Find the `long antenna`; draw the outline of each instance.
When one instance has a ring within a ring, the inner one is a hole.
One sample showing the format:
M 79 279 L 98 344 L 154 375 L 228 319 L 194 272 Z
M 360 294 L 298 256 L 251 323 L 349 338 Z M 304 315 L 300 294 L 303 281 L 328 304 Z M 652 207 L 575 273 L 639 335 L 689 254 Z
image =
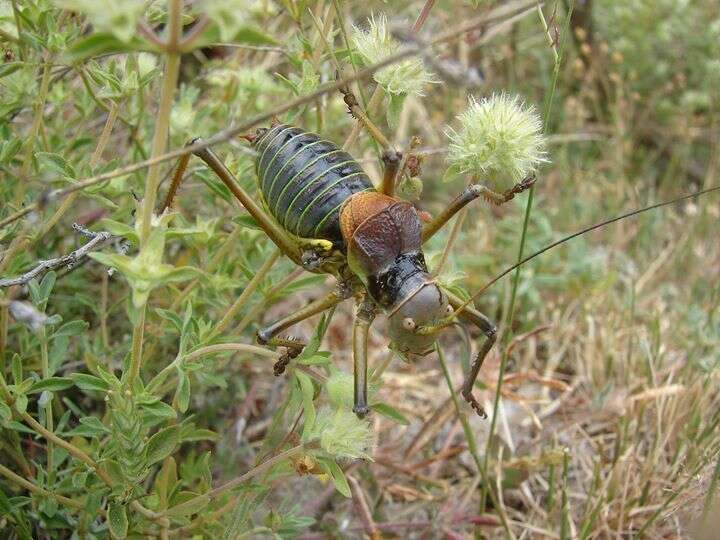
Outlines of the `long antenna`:
M 684 200 L 701 196 L 714 191 L 720 190 L 720 185 L 710 188 L 692 193 L 672 200 L 659 203 L 623 214 L 590 226 L 588 226 L 576 232 L 562 238 L 529 255 L 496 276 L 468 299 L 455 310 L 455 315 L 459 314 L 465 307 L 499 280 L 506 275 L 534 258 L 555 247 L 575 238 L 591 231 L 613 223 L 645 212 L 651 210 L 670 205 Z

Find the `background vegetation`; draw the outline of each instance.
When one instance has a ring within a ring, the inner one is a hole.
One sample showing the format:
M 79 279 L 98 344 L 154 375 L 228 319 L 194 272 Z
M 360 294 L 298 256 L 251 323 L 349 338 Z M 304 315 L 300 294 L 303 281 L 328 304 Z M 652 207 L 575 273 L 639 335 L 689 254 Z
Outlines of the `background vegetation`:
M 432 215 L 460 191 L 467 177 L 447 172 L 448 126 L 455 128 L 470 95 L 480 98 L 504 91 L 535 105 L 543 118 L 550 164 L 542 167 L 534 191 L 499 209 L 477 204 L 432 242 L 426 257 L 446 282 L 473 292 L 518 258 L 567 233 L 608 216 L 716 184 L 719 162 L 720 19 L 715 1 L 638 0 L 510 2 L 456 0 L 383 2 L 233 0 L 189 1 L 1 0 L 0 31 L 4 57 L 0 70 L 0 279 L 8 281 L 90 242 L 94 257 L 65 257 L 24 284 L 0 287 L 0 533 L 8 538 L 205 538 L 446 537 L 584 538 L 688 536 L 712 516 L 719 450 L 720 203 L 714 194 L 617 224 L 554 249 L 498 283 L 475 301 L 478 307 L 500 323 L 502 336 L 482 370 L 480 394 L 492 419 L 480 420 L 455 393 L 477 336 L 451 330 L 440 340 L 443 353 L 409 366 L 391 358 L 382 319 L 370 331 L 374 412 L 366 423 L 349 414 L 351 302 L 293 331 L 313 341 L 304 355 L 279 379 L 271 374 L 277 353 L 253 344 L 257 326 L 302 306 L 333 285 L 331 280 L 299 271 L 274 248 L 203 164 L 193 159 L 174 213 L 151 223 L 152 211 L 163 198 L 174 161 L 153 159 L 191 139 L 276 115 L 348 146 L 374 179 L 380 178 L 378 147 L 348 114 L 338 91 L 322 93 L 288 109 L 288 103 L 378 60 L 358 39 L 370 16 L 388 15 L 387 52 L 444 38 L 423 56 L 353 85 L 362 105 L 397 147 L 405 150 L 416 135 L 424 158 L 420 176 L 403 180 L 403 193 Z M 213 146 L 247 189 L 254 190 L 253 157 L 235 131 Z

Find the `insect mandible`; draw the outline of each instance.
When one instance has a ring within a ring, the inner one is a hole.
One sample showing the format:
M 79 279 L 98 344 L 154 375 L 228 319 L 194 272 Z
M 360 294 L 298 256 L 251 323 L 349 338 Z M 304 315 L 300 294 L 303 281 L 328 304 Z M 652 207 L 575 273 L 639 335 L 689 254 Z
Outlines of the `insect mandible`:
M 305 343 L 280 336 L 291 326 L 331 308 L 350 298 L 355 298 L 357 303 L 352 338 L 354 369 L 354 413 L 363 418 L 369 411 L 367 395 L 367 351 L 368 331 L 377 313 L 384 312 L 387 316 L 390 348 L 406 361 L 411 362 L 433 351 L 439 332 L 455 321 L 453 310 L 462 305 L 461 299 L 443 288 L 429 272 L 422 248 L 459 210 L 475 199 L 482 198 L 499 205 L 532 186 L 535 180 L 533 175 L 500 194 L 480 184 L 470 185 L 441 212 L 427 223 L 423 223 L 415 206 L 395 195 L 395 185 L 402 156 L 395 149 L 383 152 L 384 175 L 381 186 L 376 187 L 354 158 L 333 143 L 300 128 L 274 121 L 271 126 L 244 136 L 256 151 L 256 169 L 260 204 L 245 191 L 213 151 L 207 148 L 195 152 L 225 184 L 268 236 L 287 257 L 310 272 L 331 274 L 339 281 L 335 290 L 294 313 L 261 328 L 256 335 L 261 344 L 286 347 L 287 351 L 274 366 L 275 375 L 281 374 L 289 362 L 302 351 Z M 462 388 L 462 396 L 482 417 L 486 414 L 473 393 L 473 387 L 484 359 L 495 342 L 497 327 L 489 318 L 470 306 L 464 306 L 457 318 L 480 329 L 483 339 Z M 189 153 L 180 160 L 163 209 L 170 205 L 190 159 Z

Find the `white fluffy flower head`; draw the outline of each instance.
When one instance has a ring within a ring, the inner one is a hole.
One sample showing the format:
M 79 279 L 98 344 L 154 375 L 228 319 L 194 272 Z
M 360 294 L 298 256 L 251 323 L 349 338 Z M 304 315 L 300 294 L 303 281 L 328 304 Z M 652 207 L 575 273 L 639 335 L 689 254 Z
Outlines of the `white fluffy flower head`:
M 425 69 L 422 59 L 416 58 L 409 58 L 389 66 L 375 73 L 374 80 L 383 87 L 387 93 L 396 95 L 411 94 L 420 96 L 424 95 L 424 87 L 428 84 L 438 82 L 431 73 Z M 376 18 L 373 14 L 369 20 L 369 26 L 367 31 L 353 26 L 352 42 L 366 65 L 371 65 L 379 62 L 398 51 L 400 43 L 392 37 L 387 27 L 387 19 L 383 13 Z
M 505 184 L 509 181 L 518 182 L 534 171 L 540 164 L 548 161 L 545 149 L 545 140 L 542 134 L 542 122 L 534 106 L 524 104 L 519 97 L 502 93 L 477 101 L 474 97 L 470 97 L 468 107 L 458 118 L 460 123 L 460 130 L 449 129 L 445 132 L 450 139 L 448 159 L 453 167 L 461 172 L 475 174 L 482 180 Z

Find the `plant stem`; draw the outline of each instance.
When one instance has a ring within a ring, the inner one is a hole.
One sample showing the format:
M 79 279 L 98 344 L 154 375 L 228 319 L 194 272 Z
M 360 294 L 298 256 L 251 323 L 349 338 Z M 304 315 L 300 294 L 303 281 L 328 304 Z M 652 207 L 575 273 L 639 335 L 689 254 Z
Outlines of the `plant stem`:
M 447 385 L 450 391 L 457 417 L 460 421 L 468 444 L 468 448 L 475 463 L 484 487 L 493 502 L 494 507 L 498 510 L 499 515 L 508 536 L 514 537 L 509 527 L 507 517 L 499 505 L 494 492 L 490 487 L 487 475 L 487 458 L 483 464 L 478 453 L 477 445 L 473 431 L 466 416 L 462 411 L 457 394 L 452 382 L 442 349 L 436 345 L 436 349 Z
M 165 68 L 155 130 L 152 144 L 151 159 L 159 157 L 165 152 L 168 140 L 170 116 L 179 73 L 180 57 L 179 52 L 167 52 Z M 145 245 L 150 234 L 152 219 L 160 177 L 159 163 L 155 163 L 149 166 L 141 212 L 140 235 L 140 244 L 141 248 Z M 167 51 L 173 51 L 177 48 L 179 31 L 181 20 L 181 0 L 168 0 L 169 33 Z
M 60 495 L 36 485 L 14 473 L 13 471 L 0 464 L 0 474 L 31 492 L 46 497 L 50 497 L 54 498 L 59 502 L 67 506 L 80 510 L 86 507 L 86 503 Z M 102 509 L 100 512 L 104 514 L 105 513 Z
M 42 328 L 39 336 L 41 351 L 41 367 L 43 379 L 47 379 L 50 375 L 49 370 L 48 347 L 46 329 Z M 52 409 L 52 398 L 45 406 L 45 423 L 48 431 L 53 432 L 54 430 L 53 414 Z M 52 442 L 48 441 L 46 450 L 47 460 L 47 467 L 48 471 L 52 471 L 54 463 L 53 462 L 53 456 L 54 448 Z
M 168 20 L 169 34 L 166 50 L 166 60 L 156 125 L 152 144 L 151 159 L 155 159 L 164 154 L 168 143 L 170 117 L 175 91 L 179 74 L 180 56 L 178 45 L 181 28 L 182 6 L 182 0 L 168 0 Z M 140 216 L 140 228 L 139 241 L 141 251 L 146 245 L 150 234 L 154 209 L 160 178 L 159 161 L 149 166 Z M 132 388 L 134 380 L 139 376 L 142 357 L 144 327 L 147 307 L 145 303 L 139 310 L 138 318 L 133 330 L 131 359 L 127 382 L 128 386 Z
M 484 459 L 484 470 L 487 471 L 489 455 L 494 440 L 499 404 L 508 358 L 507 350 L 501 356 L 490 427 L 486 447 Z M 550 92 L 545 104 L 543 124 L 543 132 L 547 131 L 548 125 L 556 88 L 559 77 L 559 70 L 562 57 L 553 47 L 554 61 L 553 78 L 551 84 Z M 534 184 L 528 192 L 528 196 L 524 216 L 517 259 L 518 263 L 522 261 L 527 237 L 527 233 L 534 197 Z M 503 326 L 507 331 L 507 335 L 511 337 L 515 305 L 520 276 L 521 268 L 520 266 L 514 272 L 510 302 Z M 563 52 L 567 33 L 567 28 L 572 12 L 572 5 L 567 14 L 561 47 L 561 53 Z M 485 496 L 488 487 L 484 485 L 481 500 L 480 512 L 484 512 Z

